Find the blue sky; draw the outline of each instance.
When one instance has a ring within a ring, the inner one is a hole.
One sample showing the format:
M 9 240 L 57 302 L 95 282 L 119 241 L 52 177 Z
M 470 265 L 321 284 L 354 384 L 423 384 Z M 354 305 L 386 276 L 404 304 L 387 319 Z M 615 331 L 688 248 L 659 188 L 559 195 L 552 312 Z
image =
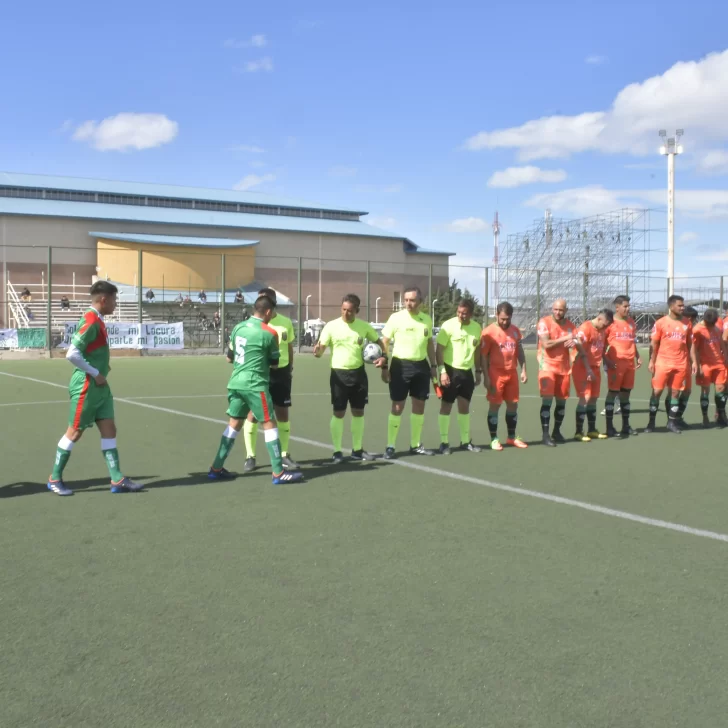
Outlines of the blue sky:
M 559 217 L 577 217 L 631 204 L 664 208 L 665 160 L 657 154 L 657 128 L 685 127 L 685 153 L 677 159 L 677 273 L 728 272 L 728 247 L 723 243 L 728 215 L 728 46 L 728 8 L 714 2 L 598 5 L 590 3 L 368 3 L 350 7 L 342 3 L 129 2 L 122 5 L 41 3 L 12 5 L 4 10 L 0 126 L 0 169 L 17 171 L 229 188 L 234 186 L 370 210 L 372 222 L 406 235 L 422 246 L 455 251 L 463 264 L 489 264 L 492 257 L 491 221 L 497 207 L 506 233 L 522 230 L 548 206 Z M 655 235 L 653 247 L 664 247 L 664 239 Z

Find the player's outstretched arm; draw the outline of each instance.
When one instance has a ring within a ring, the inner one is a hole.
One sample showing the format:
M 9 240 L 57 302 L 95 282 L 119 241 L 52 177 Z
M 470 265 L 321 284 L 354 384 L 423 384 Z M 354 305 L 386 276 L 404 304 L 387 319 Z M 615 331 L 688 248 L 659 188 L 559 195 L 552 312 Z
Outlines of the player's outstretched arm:
M 528 376 L 527 372 L 525 352 L 521 341 L 519 341 L 518 344 L 517 354 L 518 360 L 521 370 L 521 383 L 525 384 L 528 380 Z

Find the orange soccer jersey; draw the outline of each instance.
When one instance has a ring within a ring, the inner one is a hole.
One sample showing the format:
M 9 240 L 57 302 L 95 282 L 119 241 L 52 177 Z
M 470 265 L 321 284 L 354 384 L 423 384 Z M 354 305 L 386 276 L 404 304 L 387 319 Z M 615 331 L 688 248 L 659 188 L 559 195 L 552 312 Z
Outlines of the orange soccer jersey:
M 608 347 L 606 358 L 611 361 L 634 361 L 636 351 L 635 346 L 635 341 L 636 325 L 633 319 L 629 318 L 624 320 L 620 320 L 615 317 L 612 324 L 608 327 L 606 335 L 606 343 Z
M 489 356 L 489 369 L 498 372 L 508 372 L 517 370 L 518 356 L 518 345 L 522 338 L 520 330 L 512 324 L 505 331 L 495 322 L 484 329 L 481 335 L 481 354 Z
M 580 341 L 590 367 L 594 369 L 598 370 L 602 363 L 606 336 L 606 332 L 597 330 L 591 321 L 587 321 L 580 325 L 577 331 L 577 338 Z M 583 360 L 577 359 L 575 365 Z
M 693 329 L 693 343 L 696 347 L 696 352 L 702 367 L 720 367 L 724 366 L 724 360 L 722 342 L 722 331 L 716 326 L 710 328 L 702 322 Z
M 551 340 L 559 339 L 568 334 L 574 335 L 576 328 L 572 322 L 566 319 L 559 323 L 550 315 L 539 320 L 537 331 L 539 337 L 537 357 L 538 355 L 539 370 L 561 375 L 568 375 L 571 369 L 570 350 L 563 344 L 547 350 L 542 344 L 540 337 L 547 334 Z
M 653 344 L 660 343 L 656 358 L 656 367 L 665 370 L 679 370 L 686 371 L 689 363 L 689 353 L 692 340 L 692 326 L 688 319 L 675 320 L 668 315 L 657 320 L 653 327 L 651 337 Z

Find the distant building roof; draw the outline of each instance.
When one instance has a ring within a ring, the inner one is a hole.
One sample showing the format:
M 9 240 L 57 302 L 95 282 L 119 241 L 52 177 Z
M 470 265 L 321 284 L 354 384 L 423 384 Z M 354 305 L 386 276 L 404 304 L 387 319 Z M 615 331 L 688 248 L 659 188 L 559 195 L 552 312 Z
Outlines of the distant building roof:
M 182 246 L 234 248 L 241 247 L 248 247 L 258 245 L 259 241 L 224 238 L 199 237 L 164 235 L 104 232 L 89 232 L 88 235 L 95 238 L 102 238 L 110 240 L 127 242 Z
M 173 185 L 119 181 L 9 172 L 0 172 L 0 186 L 48 189 L 136 196 L 163 197 L 174 199 L 216 201 L 280 207 L 348 212 L 361 216 L 368 213 L 340 206 L 321 205 L 317 203 L 251 191 L 241 191 L 225 189 L 201 188 Z

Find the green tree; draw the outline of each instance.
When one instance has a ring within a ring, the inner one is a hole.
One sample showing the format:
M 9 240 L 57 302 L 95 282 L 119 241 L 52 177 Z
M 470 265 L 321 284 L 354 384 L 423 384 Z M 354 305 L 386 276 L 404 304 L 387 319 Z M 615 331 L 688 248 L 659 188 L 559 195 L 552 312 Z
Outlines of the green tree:
M 434 325 L 439 326 L 445 321 L 456 316 L 458 302 L 463 298 L 469 298 L 475 301 L 475 305 L 474 318 L 479 321 L 483 321 L 485 311 L 477 298 L 470 293 L 468 289 L 461 289 L 456 279 L 453 279 L 446 290 L 443 291 L 439 289 L 433 295 L 432 302 L 427 297 L 423 304 L 423 309 L 433 315 Z M 431 303 L 434 302 L 434 311 Z

